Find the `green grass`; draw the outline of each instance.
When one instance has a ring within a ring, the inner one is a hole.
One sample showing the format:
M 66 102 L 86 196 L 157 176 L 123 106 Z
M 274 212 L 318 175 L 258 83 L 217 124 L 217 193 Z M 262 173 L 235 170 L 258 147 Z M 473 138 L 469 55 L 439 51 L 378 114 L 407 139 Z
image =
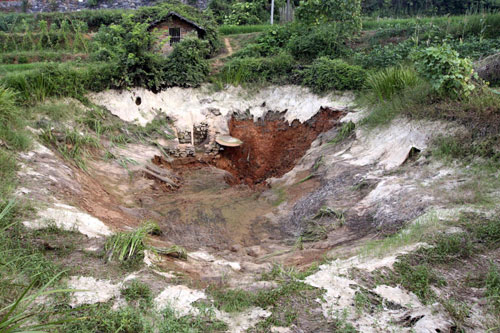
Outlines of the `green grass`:
M 460 302 L 450 298 L 451 299 L 442 300 L 441 303 L 450 316 L 453 318 L 455 325 L 457 325 L 457 332 L 465 331 L 465 321 L 469 318 L 471 311 L 470 306 L 464 302 Z
M 214 305 L 219 309 L 231 313 L 236 312 L 240 312 L 250 307 L 255 306 L 260 307 L 265 309 L 277 305 L 280 300 L 300 295 L 302 292 L 309 290 L 315 290 L 315 288 L 297 280 L 287 280 L 289 281 L 284 281 L 276 288 L 268 290 L 262 290 L 257 292 L 253 292 L 237 289 L 223 289 L 219 287 L 211 286 L 206 290 L 210 294 L 214 301 Z
M 243 25 L 239 26 L 231 25 L 223 25 L 219 27 L 219 33 L 222 35 L 249 34 L 248 33 L 260 32 L 265 31 L 270 28 L 271 28 L 271 25 L 266 24 L 264 25 Z
M 337 144 L 345 140 L 346 139 L 354 132 L 355 128 L 355 124 L 351 121 L 348 122 L 343 124 L 341 128 L 338 132 L 334 139 L 333 139 L 327 143 L 331 144 Z
M 144 309 L 139 307 L 129 306 L 116 310 L 112 310 L 112 304 L 106 303 L 93 305 L 85 305 L 78 308 L 75 312 L 75 316 L 79 317 L 84 319 L 65 324 L 59 332 L 100 333 L 134 333 L 138 332 L 145 333 L 188 333 L 223 332 L 227 330 L 227 325 L 215 318 L 215 314 L 212 308 L 208 307 L 199 306 L 199 314 L 195 316 L 194 315 L 180 316 L 172 309 L 168 308 L 158 313 L 149 309 Z
M 486 289 L 486 296 L 490 305 L 493 310 L 494 314 L 500 315 L 500 269 L 496 265 L 492 263 L 488 272 L 485 285 Z
M 27 113 L 32 121 L 37 121 L 40 116 L 46 116 L 52 121 L 57 122 L 61 122 L 75 118 L 77 115 L 84 114 L 84 112 L 76 102 L 63 102 L 57 100 L 53 101 L 49 101 L 45 103 L 39 103 L 34 106 L 27 109 Z
M 147 248 L 145 241 L 148 235 L 158 230 L 158 226 L 154 223 L 149 222 L 144 224 L 135 231 L 125 232 L 118 232 L 106 240 L 105 249 L 109 261 L 115 259 L 122 262 L 133 259 L 135 257 L 139 257 L 143 255 L 143 251 Z
M 412 88 L 422 83 L 422 78 L 421 80 L 413 68 L 400 66 L 398 67 L 390 67 L 371 74 L 368 77 L 365 84 L 370 93 L 373 97 L 374 102 L 378 102 L 393 98 L 393 96 L 398 94 L 405 90 L 405 89 Z
M 427 265 L 412 265 L 405 261 L 398 261 L 393 265 L 396 275 L 395 282 L 402 285 L 406 289 L 412 292 L 425 304 L 431 303 L 437 297 L 431 287 L 433 285 L 442 286 L 446 283 Z
M 137 280 L 133 280 L 128 286 L 121 290 L 121 294 L 129 304 L 132 303 L 140 304 L 138 305 L 143 308 L 147 308 L 152 306 L 153 297 L 152 292 L 148 285 Z
M 481 35 L 488 38 L 493 38 L 500 35 L 500 13 L 483 14 L 452 16 L 404 18 L 402 19 L 368 19 L 363 21 L 363 30 L 388 29 L 402 30 L 417 26 L 421 26 L 420 30 L 433 29 L 439 31 L 442 36 L 451 35 L 460 38 L 464 38 L 470 35 Z
M 379 100 L 374 103 L 375 98 L 373 94 L 369 92 L 364 96 L 359 98 L 358 102 L 360 106 L 364 106 L 369 108 L 370 112 L 361 122 L 362 125 L 368 128 L 373 128 L 389 124 L 395 118 L 403 114 L 411 114 L 414 109 L 422 108 L 424 104 L 429 102 L 429 97 L 432 91 L 430 85 L 423 81 L 422 83 L 412 87 L 410 86 L 404 88 L 397 94 L 393 95 L 391 99 L 383 100 Z
M 388 253 L 392 253 L 403 247 L 423 241 L 436 232 L 441 230 L 447 226 L 439 221 L 437 213 L 434 211 L 430 211 L 409 224 L 397 233 L 378 240 L 369 241 L 360 249 L 360 255 L 364 257 L 382 257 Z
M 101 147 L 99 140 L 87 133 L 82 134 L 78 131 L 74 129 L 71 130 L 67 129 L 61 132 L 53 131 L 50 127 L 42 131 L 40 137 L 45 144 L 55 147 L 58 151 L 66 160 L 74 162 L 77 166 L 83 170 L 86 170 L 86 164 L 85 160 L 89 157 L 92 149 L 97 149 Z
M 16 184 L 15 176 L 18 168 L 17 163 L 13 155 L 0 148 L 0 204 L 9 197 L 15 188 Z
M 3 76 L 10 73 L 19 72 L 23 72 L 38 68 L 41 64 L 42 63 L 30 63 L 28 64 L 6 64 L 0 65 L 0 76 Z
M 55 62 L 61 62 L 77 60 L 81 61 L 87 58 L 85 54 L 57 51 L 52 51 L 25 51 L 4 53 L 0 53 L 0 63 L 9 64 L 19 64 L 18 66 L 26 65 L 32 63 Z
M 23 114 L 18 105 L 18 95 L 14 90 L 0 86 L 0 140 L 2 144 L 7 146 L 7 148 L 18 150 L 26 150 L 30 145 L 30 139 L 24 128 L 25 123 Z
M 435 232 L 422 239 L 431 245 L 430 247 L 422 247 L 417 250 L 399 257 L 393 267 L 394 272 L 386 277 L 390 283 L 399 284 L 416 294 L 422 302 L 427 303 L 434 302 L 437 298 L 431 286 L 443 286 L 446 282 L 434 271 L 433 267 L 447 267 L 458 262 L 462 263 L 477 255 L 490 250 L 497 250 L 500 246 L 500 218 L 487 219 L 478 215 L 462 215 L 457 224 L 466 232 L 446 235 Z M 484 283 L 488 298 L 498 302 L 492 306 L 499 312 L 498 293 L 500 289 L 500 279 L 495 267 L 492 267 Z M 459 317 L 463 314 L 460 309 L 456 310 L 460 312 L 453 314 Z
M 61 312 L 56 310 L 44 310 L 42 306 L 36 304 L 36 301 L 43 297 L 47 297 L 56 294 L 66 294 L 72 291 L 67 289 L 49 289 L 52 285 L 60 276 L 56 275 L 37 291 L 33 292 L 35 285 L 35 281 L 28 285 L 16 300 L 6 306 L 0 308 L 0 332 L 43 332 L 53 330 L 65 323 L 72 322 L 76 320 L 75 318 L 56 319 L 40 322 L 38 320 L 38 316 L 42 315 L 46 317 L 52 315 L 56 315 L 61 318 Z

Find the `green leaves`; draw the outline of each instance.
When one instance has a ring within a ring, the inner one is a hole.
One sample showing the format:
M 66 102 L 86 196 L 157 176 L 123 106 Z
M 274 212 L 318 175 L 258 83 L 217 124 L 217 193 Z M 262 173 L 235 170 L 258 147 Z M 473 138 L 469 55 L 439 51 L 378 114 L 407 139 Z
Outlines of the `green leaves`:
M 302 83 L 306 86 L 311 87 L 314 93 L 323 93 L 334 90 L 353 90 L 360 89 L 364 84 L 366 73 L 360 66 L 353 66 L 348 64 L 342 60 L 336 59 L 333 60 L 326 57 L 321 57 L 314 61 L 312 65 L 306 68 L 301 75 L 304 77 Z
M 429 80 L 434 90 L 441 95 L 457 99 L 456 98 L 468 97 L 475 88 L 471 81 L 474 73 L 472 63 L 469 59 L 464 59 L 460 58 L 458 52 L 454 51 L 449 45 L 445 44 L 441 46 L 430 47 L 417 53 L 414 57 L 416 69 L 422 76 Z
M 306 1 L 300 1 L 300 4 L 296 11 L 296 16 L 299 22 L 316 25 L 335 22 L 341 23 L 345 31 L 356 32 L 360 32 L 362 24 L 361 19 L 361 0 L 308 0 Z

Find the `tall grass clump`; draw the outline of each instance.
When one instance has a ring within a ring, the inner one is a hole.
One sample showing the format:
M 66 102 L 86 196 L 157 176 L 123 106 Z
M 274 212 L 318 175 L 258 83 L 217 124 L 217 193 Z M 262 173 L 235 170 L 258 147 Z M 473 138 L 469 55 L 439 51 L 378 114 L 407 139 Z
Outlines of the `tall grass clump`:
M 24 123 L 22 114 L 16 103 L 18 97 L 15 91 L 4 87 L 0 84 L 0 141 L 3 141 L 9 148 L 23 150 L 28 148 L 30 144 L 29 138 L 23 128 L 24 127 Z
M 100 147 L 100 143 L 98 139 L 86 133 L 82 134 L 75 130 L 70 130 L 66 129 L 63 133 L 58 133 L 49 128 L 50 129 L 44 129 L 41 135 L 41 138 L 43 142 L 56 148 L 65 159 L 72 161 L 81 169 L 86 170 L 86 165 L 85 160 L 89 155 L 92 149 L 96 149 Z
M 122 262 L 129 260 L 135 257 L 140 256 L 147 247 L 145 240 L 149 234 L 157 233 L 159 229 L 155 223 L 150 222 L 143 225 L 134 231 L 126 232 L 119 232 L 110 237 L 105 244 L 105 250 L 109 260 L 115 259 Z
M 366 81 L 366 86 L 374 101 L 382 101 L 390 99 L 395 95 L 400 93 L 406 89 L 414 87 L 423 82 L 413 68 L 403 67 L 399 66 L 385 69 L 369 75 Z
M 500 314 L 500 271 L 498 267 L 492 263 L 489 270 L 486 281 L 486 295 L 490 305 L 495 313 Z
M 358 104 L 370 108 L 370 113 L 363 119 L 362 124 L 370 128 L 387 124 L 403 112 L 412 113 L 412 109 L 418 109 L 421 104 L 427 101 L 432 92 L 432 88 L 430 84 L 419 76 L 417 72 L 411 67 L 396 66 L 384 69 L 369 75 L 365 85 L 366 90 L 362 96 L 358 99 Z

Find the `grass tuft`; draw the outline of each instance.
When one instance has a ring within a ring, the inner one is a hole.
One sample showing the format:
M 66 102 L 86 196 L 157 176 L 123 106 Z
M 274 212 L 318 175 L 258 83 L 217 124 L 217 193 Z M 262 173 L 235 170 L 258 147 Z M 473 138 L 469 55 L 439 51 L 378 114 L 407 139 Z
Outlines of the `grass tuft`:
M 142 254 L 147 247 L 145 240 L 148 235 L 158 230 L 158 226 L 155 223 L 149 222 L 136 229 L 138 230 L 127 232 L 119 232 L 110 237 L 106 242 L 105 249 L 108 257 L 108 261 L 115 259 L 122 262 L 129 260 Z

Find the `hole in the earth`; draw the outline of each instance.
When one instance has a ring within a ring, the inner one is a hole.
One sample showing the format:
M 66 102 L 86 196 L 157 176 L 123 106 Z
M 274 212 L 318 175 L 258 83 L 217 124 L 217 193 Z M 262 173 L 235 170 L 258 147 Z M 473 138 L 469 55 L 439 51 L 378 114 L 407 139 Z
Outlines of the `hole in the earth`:
M 306 122 L 302 123 L 296 120 L 289 124 L 284 118 L 284 114 L 276 112 L 268 112 L 264 118 L 259 118 L 256 122 L 251 118 L 244 118 L 232 117 L 229 123 L 230 135 L 244 142 L 240 147 L 226 147 L 220 152 L 221 157 L 215 161 L 215 166 L 230 172 L 239 183 L 254 184 L 259 184 L 272 177 L 279 177 L 290 171 L 310 147 L 312 142 L 322 133 L 328 131 L 336 125 L 343 112 L 329 109 L 321 109 L 318 114 Z
M 412 147 L 410 150 L 406 159 L 404 162 L 404 163 L 408 163 L 413 162 L 417 160 L 420 154 L 421 150 L 415 147 Z
M 195 168 L 207 167 L 211 165 L 228 172 L 231 176 L 225 178 L 228 184 L 233 185 L 243 183 L 249 185 L 265 184 L 266 179 L 273 177 L 279 177 L 290 171 L 309 148 L 318 135 L 329 130 L 338 124 L 338 120 L 343 116 L 344 112 L 335 110 L 322 108 L 314 117 L 303 123 L 296 120 L 290 123 L 284 119 L 284 113 L 274 112 L 268 112 L 266 116 L 255 121 L 249 116 L 234 115 L 229 122 L 229 135 L 244 142 L 240 147 L 223 147 L 217 156 L 212 154 L 204 154 L 174 159 L 168 162 L 159 156 L 153 161 L 156 165 L 160 165 L 179 173 Z
M 139 97 L 136 97 L 135 102 L 136 105 L 141 105 L 142 101 L 141 97 L 137 96 Z

